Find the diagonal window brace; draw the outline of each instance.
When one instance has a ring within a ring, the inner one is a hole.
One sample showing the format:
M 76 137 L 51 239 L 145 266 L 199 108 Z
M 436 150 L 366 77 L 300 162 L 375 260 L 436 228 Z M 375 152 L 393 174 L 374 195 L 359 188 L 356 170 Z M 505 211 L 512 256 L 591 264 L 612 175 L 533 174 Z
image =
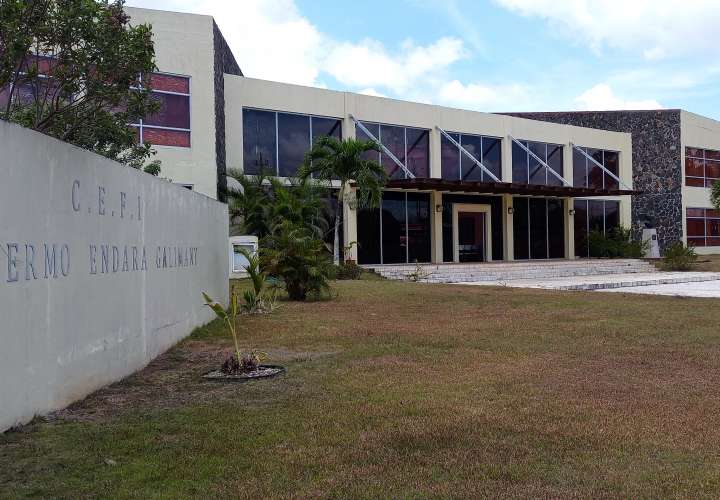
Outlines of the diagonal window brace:
M 464 154 L 479 167 L 480 167 L 482 171 L 492 178 L 496 182 L 501 182 L 482 162 L 477 159 L 469 152 L 456 141 L 444 130 L 438 126 L 435 127 L 455 146 L 458 147 L 460 151 Z
M 545 162 L 529 149 L 526 145 L 519 141 L 511 135 L 508 136 L 513 142 L 519 146 L 544 167 L 548 171 L 558 179 L 566 186 L 573 186 L 564 178 Z
M 369 131 L 364 125 L 351 114 L 350 117 L 353 121 L 373 142 L 377 143 L 381 150 L 385 154 L 399 167 L 404 171 L 408 178 L 415 179 L 416 177 L 405 165 Z
M 579 152 L 594 164 L 600 168 L 606 173 L 619 183 L 622 187 L 628 190 L 632 190 L 632 188 L 628 187 L 618 176 L 613 173 L 585 151 L 580 147 L 570 142 L 571 147 L 575 150 Z

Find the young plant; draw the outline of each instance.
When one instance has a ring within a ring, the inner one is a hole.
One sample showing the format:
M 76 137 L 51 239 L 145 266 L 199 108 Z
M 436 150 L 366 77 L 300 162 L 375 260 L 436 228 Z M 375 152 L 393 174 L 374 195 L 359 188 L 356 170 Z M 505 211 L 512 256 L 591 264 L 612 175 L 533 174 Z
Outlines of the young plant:
M 249 314 L 253 314 L 265 312 L 270 312 L 275 309 L 276 301 L 276 293 L 274 288 L 272 292 L 267 292 L 267 277 L 265 273 L 261 271 L 259 257 L 250 252 L 242 247 L 239 251 L 245 257 L 248 262 L 245 269 L 249 276 L 252 284 L 252 289 L 245 290 L 243 293 L 244 302 L 241 306 L 242 311 Z
M 242 358 L 237 335 L 236 326 L 236 320 L 238 313 L 238 305 L 237 296 L 235 293 L 231 294 L 231 304 L 229 312 L 225 310 L 222 305 L 212 299 L 206 292 L 202 292 L 203 297 L 205 300 L 205 305 L 207 306 L 215 313 L 216 317 L 220 319 L 226 323 L 229 332 L 233 339 L 238 363 L 241 363 Z

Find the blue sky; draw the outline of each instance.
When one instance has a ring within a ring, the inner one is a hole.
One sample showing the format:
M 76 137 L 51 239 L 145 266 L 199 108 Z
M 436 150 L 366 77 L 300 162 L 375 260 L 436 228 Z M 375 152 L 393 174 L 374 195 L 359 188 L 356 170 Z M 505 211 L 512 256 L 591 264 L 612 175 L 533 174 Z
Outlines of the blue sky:
M 128 5 L 213 14 L 247 76 L 353 91 L 485 111 L 681 108 L 720 119 L 720 44 L 715 39 L 720 20 L 720 0 L 370 0 L 346 2 L 338 0 L 130 0 Z

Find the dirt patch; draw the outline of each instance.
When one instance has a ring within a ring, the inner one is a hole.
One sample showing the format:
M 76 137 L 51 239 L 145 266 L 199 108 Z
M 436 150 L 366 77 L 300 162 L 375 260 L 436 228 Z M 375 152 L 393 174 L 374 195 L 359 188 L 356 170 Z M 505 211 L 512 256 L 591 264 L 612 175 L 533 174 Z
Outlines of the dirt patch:
M 163 354 L 154 360 L 145 368 L 119 382 L 112 384 L 65 408 L 47 415 L 42 419 L 49 422 L 62 421 L 98 421 L 115 417 L 129 410 L 143 410 L 172 409 L 192 404 L 197 405 L 214 404 L 230 398 L 238 399 L 239 394 L 249 404 L 269 403 L 280 391 L 267 391 L 262 395 L 254 395 L 238 384 L 222 384 L 201 378 L 203 374 L 218 368 L 222 360 L 226 358 L 231 349 L 217 342 L 187 341 Z M 295 352 L 284 349 L 266 350 L 271 360 L 277 364 L 311 361 L 336 352 Z

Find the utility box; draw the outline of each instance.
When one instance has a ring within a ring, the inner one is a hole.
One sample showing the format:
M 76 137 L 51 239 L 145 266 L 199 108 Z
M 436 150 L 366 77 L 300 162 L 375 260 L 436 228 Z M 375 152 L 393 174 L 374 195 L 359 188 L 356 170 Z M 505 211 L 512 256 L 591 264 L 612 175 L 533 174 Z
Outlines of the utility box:
M 230 278 L 244 278 L 248 276 L 246 269 L 248 262 L 247 258 L 240 251 L 244 250 L 253 256 L 257 256 L 259 246 L 258 237 L 254 236 L 236 236 L 229 238 Z
M 657 230 L 654 228 L 647 228 L 642 230 L 642 236 L 643 242 L 647 242 L 646 257 L 651 258 L 660 258 L 660 252 L 658 240 L 657 235 Z

